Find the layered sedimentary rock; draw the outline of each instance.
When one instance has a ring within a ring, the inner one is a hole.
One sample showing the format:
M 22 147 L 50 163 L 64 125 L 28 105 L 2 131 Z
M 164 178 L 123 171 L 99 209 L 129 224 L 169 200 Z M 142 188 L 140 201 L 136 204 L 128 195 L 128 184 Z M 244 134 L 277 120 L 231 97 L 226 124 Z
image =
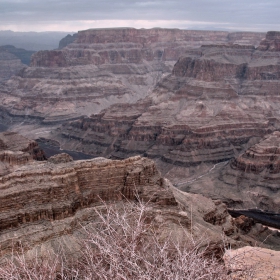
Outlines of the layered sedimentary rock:
M 25 69 L 16 77 L 12 79 L 0 90 L 1 94 L 2 115 L 23 118 L 34 118 L 48 124 L 72 119 L 84 115 L 90 116 L 115 103 L 132 103 L 151 94 L 154 87 L 164 74 L 169 74 L 178 58 L 190 47 L 198 47 L 202 44 L 236 42 L 240 42 L 257 45 L 264 36 L 264 33 L 236 33 L 205 31 L 195 31 L 172 29 L 146 29 L 121 28 L 119 29 L 93 29 L 79 32 L 74 42 L 59 50 L 47 51 L 40 51 L 32 56 L 31 67 Z
M 280 141 L 280 132 L 276 131 L 262 138 L 257 144 L 253 145 L 243 153 L 232 159 L 220 169 L 206 177 L 193 182 L 190 182 L 180 187 L 184 190 L 201 193 L 209 197 L 221 199 L 231 207 L 236 209 L 245 209 L 250 208 L 273 212 L 269 213 L 249 210 L 248 216 L 254 217 L 258 220 L 265 220 L 268 224 L 279 224 L 279 217 L 272 213 L 280 213 L 279 187 L 280 169 L 279 153 Z M 247 215 L 245 210 L 244 215 Z
M 13 54 L 4 49 L 1 49 L 1 46 L 0 49 L 0 83 L 7 80 L 19 72 L 22 68 L 26 67 L 27 66 L 23 64 L 20 59 Z
M 88 118 L 82 118 L 62 127 L 60 140 L 65 146 L 75 149 L 85 150 L 99 156 L 109 156 L 117 158 L 124 158 L 130 155 L 140 154 L 154 158 L 158 158 L 163 162 L 185 167 L 194 167 L 203 163 L 214 164 L 229 160 L 265 135 L 280 128 L 279 101 L 279 90 L 280 82 L 278 78 L 280 67 L 280 53 L 276 52 L 260 51 L 251 46 L 226 45 L 222 46 L 215 46 L 211 45 L 190 51 L 175 64 L 172 73 L 159 82 L 150 96 L 133 104 L 118 104 Z
M 280 129 L 279 100 L 279 92 L 280 52 L 260 49 L 252 46 L 224 45 L 210 45 L 188 51 L 186 55 L 180 58 L 174 67 L 172 73 L 160 81 L 150 96 L 133 104 L 117 104 L 89 118 L 85 117 L 63 126 L 53 137 L 59 140 L 65 147 L 89 152 L 95 155 L 116 158 L 123 158 L 138 154 L 155 159 L 162 172 L 174 183 L 183 190 L 201 193 L 216 199 L 221 199 L 233 207 L 260 207 L 267 210 L 279 211 L 279 201 L 273 193 L 277 193 L 277 175 L 278 165 L 276 155 L 258 156 L 250 149 L 245 155 L 253 154 L 254 158 L 243 156 L 225 166 L 227 162 L 257 143 L 265 136 Z M 259 174 L 254 176 L 253 169 Z
M 1 254 L 7 253 L 12 247 L 11 237 L 15 238 L 14 242 L 21 241 L 24 248 L 31 249 L 35 246 L 51 240 L 55 243 L 60 239 L 63 243 L 63 237 L 71 241 L 71 235 L 85 223 L 92 221 L 97 218 L 96 209 L 105 209 L 104 203 L 115 203 L 128 200 L 137 201 L 137 200 L 150 201 L 152 207 L 161 207 L 153 214 L 159 217 L 164 215 L 169 224 L 183 223 L 187 229 L 190 225 L 188 215 L 180 214 L 176 201 L 171 191 L 167 188 L 167 184 L 161 177 L 154 164 L 151 160 L 136 157 L 121 161 L 114 161 L 101 158 L 84 161 L 51 161 L 39 164 L 34 162 L 18 169 L 11 174 L 1 177 L 0 188 L 0 222 L 0 242 Z M 221 222 L 232 228 L 227 213 Z
M 36 142 L 28 139 L 14 132 L 4 132 L 0 134 L 0 174 L 1 176 L 8 173 L 13 171 L 17 167 L 25 164 L 34 160 L 44 160 L 46 159 L 43 151 L 41 150 Z
M 34 51 L 26 50 L 21 48 L 17 48 L 12 45 L 2 45 L 4 46 L 0 46 L 0 50 L 2 51 L 6 51 L 14 55 L 18 58 L 20 59 L 23 64 L 28 65 L 30 64 L 31 56 L 36 52 Z
M 233 188 L 237 190 L 237 194 L 243 201 L 243 207 L 256 207 L 265 210 L 269 210 L 280 214 L 280 197 L 279 199 L 280 189 L 279 185 L 280 181 L 280 132 L 277 131 L 267 136 L 261 141 L 247 150 L 247 151 L 231 161 L 227 167 L 221 172 L 220 177 L 225 186 L 225 189 Z
M 280 32 L 275 31 L 271 31 L 267 33 L 266 38 L 262 40 L 258 48 L 260 50 L 261 50 L 280 51 Z
M 26 250 L 40 250 L 36 252 L 58 250 L 61 245 L 73 253 L 79 250 L 79 242 L 83 234 L 82 227 L 98 219 L 97 211 L 106 213 L 106 205 L 114 204 L 116 208 L 121 207 L 121 202 L 138 201 L 147 202 L 149 222 L 154 225 L 155 233 L 164 237 L 172 235 L 179 238 L 188 232 L 192 233 L 193 238 L 201 238 L 205 232 L 205 240 L 204 245 L 208 244 L 210 249 L 220 250 L 223 242 L 230 243 L 234 247 L 253 243 L 267 236 L 270 232 L 259 225 L 252 228 L 249 234 L 239 230 L 227 212 L 225 205 L 218 201 L 214 202 L 200 195 L 185 194 L 176 189 L 166 180 L 161 177 L 153 161 L 147 158 L 135 157 L 120 161 L 110 160 L 103 158 L 81 161 L 73 161 L 67 156 L 60 155 L 47 162 L 39 163 L 35 161 L 18 168 L 14 172 L 0 178 L 0 253 L 2 257 L 18 246 Z M 262 246 L 267 246 L 279 243 L 278 236 L 270 235 Z M 222 235 L 227 236 L 224 241 L 220 240 Z
M 59 45 L 59 49 L 61 49 L 72 43 L 77 39 L 77 35 L 79 34 L 75 33 L 73 35 L 69 34 L 65 37 L 60 40 Z
M 28 51 L 24 49 L 17 48 L 11 45 L 3 45 L 5 46 L 0 46 L 0 83 L 9 79 L 14 75 L 18 74 L 19 71 L 30 63 L 31 55 L 35 52 L 33 51 Z

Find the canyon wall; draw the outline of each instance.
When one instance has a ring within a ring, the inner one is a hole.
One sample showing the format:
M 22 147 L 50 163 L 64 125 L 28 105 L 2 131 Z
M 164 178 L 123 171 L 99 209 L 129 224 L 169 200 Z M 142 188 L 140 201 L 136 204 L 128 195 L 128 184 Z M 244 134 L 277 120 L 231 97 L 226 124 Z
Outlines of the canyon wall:
M 227 191 L 221 191 L 222 186 L 215 191 L 215 181 L 211 187 L 205 187 L 206 182 L 199 187 L 200 180 L 196 182 L 194 187 L 188 182 L 211 170 L 220 162 L 227 162 L 258 142 L 265 136 L 280 129 L 279 101 L 279 92 L 280 52 L 260 49 L 253 46 L 242 46 L 229 44 L 223 45 L 215 45 L 211 44 L 187 51 L 174 66 L 172 73 L 163 78 L 156 86 L 151 95 L 133 104 L 117 104 L 89 117 L 85 117 L 65 124 L 52 135 L 66 147 L 89 152 L 94 155 L 115 158 L 124 158 L 138 154 L 155 159 L 162 172 L 175 184 L 185 190 L 206 194 L 221 199 L 231 205 L 255 205 L 255 199 L 251 197 L 251 203 L 242 203 L 243 199 L 238 188 L 231 189 L 232 195 L 226 198 Z M 277 42 L 277 32 L 273 38 L 269 32 L 268 37 Z M 256 206 L 261 207 L 263 203 L 259 202 Z M 270 209 L 279 209 L 271 206 Z
M 232 33 L 216 31 L 196 31 L 173 29 L 146 29 L 119 28 L 115 29 L 92 29 L 78 32 L 74 37 L 68 38 L 72 43 L 66 44 L 62 49 L 50 51 L 40 51 L 33 55 L 30 67 L 23 69 L 18 76 L 13 78 L 0 88 L 1 95 L 0 100 L 2 115 L 9 120 L 9 116 L 20 121 L 32 119 L 47 124 L 61 123 L 84 115 L 89 116 L 97 113 L 113 104 L 120 103 L 132 103 L 151 94 L 153 89 L 162 77 L 170 73 L 176 61 L 188 49 L 192 47 L 198 47 L 203 44 L 224 43 L 240 43 L 257 45 L 266 34 L 249 32 Z
M 220 253 L 225 241 L 234 247 L 238 247 L 257 242 L 271 234 L 261 246 L 267 247 L 274 244 L 277 248 L 278 237 L 267 229 L 262 229 L 261 225 L 252 224 L 245 230 L 230 217 L 224 204 L 219 201 L 213 201 L 200 195 L 189 194 L 181 192 L 172 186 L 168 180 L 162 178 L 153 161 L 147 158 L 135 157 L 120 161 L 98 158 L 89 160 L 73 161 L 67 154 L 52 157 L 46 162 L 31 161 L 0 178 L 0 257 L 7 255 L 13 250 L 19 250 L 29 251 L 31 255 L 58 252 L 61 247 L 68 253 L 79 255 L 81 239 L 85 234 L 84 229 L 92 223 L 100 220 L 99 213 L 105 213 L 111 205 L 118 211 L 122 211 L 124 204 L 132 205 L 141 201 L 146 204 L 146 211 L 147 221 L 153 229 L 153 233 L 163 237 L 172 236 L 177 240 L 186 241 L 186 233 L 191 232 L 193 239 L 201 238 L 204 232 L 208 234 L 200 246 L 208 246 L 212 255 L 217 249 Z M 226 235 L 225 240 L 221 240 L 222 235 Z
M 1 46 L 0 49 L 0 83 L 5 81 L 11 78 L 12 76 L 17 74 L 22 68 L 26 67 L 27 66 L 23 64 L 20 59 L 13 54 L 4 49 L 1 49 Z
M 133 104 L 117 104 L 97 114 L 74 121 L 64 125 L 58 133 L 60 140 L 65 146 L 86 151 L 99 156 L 109 156 L 117 158 L 124 158 L 131 155 L 139 154 L 153 158 L 159 158 L 165 162 L 187 167 L 198 165 L 202 163 L 216 163 L 228 160 L 246 148 L 249 141 L 256 141 L 265 135 L 279 129 L 279 83 L 278 76 L 280 68 L 280 53 L 276 52 L 260 51 L 251 46 L 225 45 L 210 45 L 188 51 L 185 56 L 180 58 L 173 68 L 172 74 L 162 79 L 153 91 L 151 95 Z
M 20 243 L 24 250 L 32 250 L 35 246 L 52 250 L 56 250 L 66 242 L 65 246 L 73 253 L 77 248 L 83 232 L 82 227 L 99 219 L 97 211 L 106 212 L 106 207 L 113 203 L 121 212 L 121 203 L 136 203 L 140 200 L 144 203 L 148 203 L 149 222 L 158 224 L 159 234 L 170 233 L 175 230 L 172 234 L 178 233 L 182 230 L 190 230 L 189 206 L 186 201 L 192 199 L 188 196 L 181 195 L 180 204 L 185 203 L 184 213 L 172 193 L 171 185 L 160 176 L 153 161 L 138 157 L 127 159 L 123 161 L 114 161 L 103 158 L 81 161 L 73 161 L 66 155 L 58 155 L 46 162 L 30 162 L 11 173 L 0 178 L 0 255 L 2 256 L 8 253 Z M 196 235 L 202 234 L 199 229 L 210 229 L 211 242 L 220 241 L 220 233 L 226 230 L 228 235 L 238 234 L 233 225 L 224 205 L 217 205 L 204 197 L 204 205 L 196 206 L 201 212 L 194 211 L 193 218 L 198 224 Z
M 0 175 L 2 176 L 11 172 L 19 166 L 23 165 L 34 160 L 40 160 L 38 161 L 46 160 L 44 153 L 39 147 L 37 143 L 33 140 L 28 139 L 14 132 L 7 131 L 0 133 Z

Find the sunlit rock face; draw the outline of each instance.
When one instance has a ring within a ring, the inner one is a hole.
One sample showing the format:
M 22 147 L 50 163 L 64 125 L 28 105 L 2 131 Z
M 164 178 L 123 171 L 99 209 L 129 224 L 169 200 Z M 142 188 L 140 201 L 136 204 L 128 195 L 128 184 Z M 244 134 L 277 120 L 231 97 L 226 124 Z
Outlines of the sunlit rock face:
M 0 89 L 1 95 L 0 103 L 5 114 L 17 119 L 30 118 L 45 124 L 51 124 L 77 118 L 84 115 L 89 116 L 94 113 L 98 113 L 103 109 L 117 103 L 134 103 L 138 100 L 150 95 L 156 85 L 162 77 L 170 73 L 176 61 L 191 47 L 198 47 L 203 44 L 220 43 L 240 43 L 257 45 L 265 35 L 261 33 L 236 33 L 205 31 L 194 31 L 174 29 L 143 29 L 121 28 L 119 29 L 92 29 L 78 32 L 75 36 L 69 36 L 62 41 L 62 49 L 50 51 L 40 51 L 32 56 L 30 67 L 24 69 L 15 77 L 10 80 Z

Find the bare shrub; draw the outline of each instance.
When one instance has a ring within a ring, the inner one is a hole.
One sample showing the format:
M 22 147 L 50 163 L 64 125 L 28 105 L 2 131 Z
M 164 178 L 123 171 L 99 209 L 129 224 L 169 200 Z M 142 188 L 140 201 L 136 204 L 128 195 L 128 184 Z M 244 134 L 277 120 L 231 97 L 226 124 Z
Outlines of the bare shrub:
M 140 202 L 136 203 L 127 202 L 117 206 L 105 205 L 105 211 L 97 211 L 98 217 L 97 221 L 89 225 L 83 227 L 85 235 L 82 245 L 81 257 L 73 263 L 61 256 L 37 258 L 31 262 L 27 261 L 23 254 L 14 254 L 13 258 L 9 259 L 4 266 L 0 267 L 0 279 L 27 280 L 37 280 L 82 279 L 87 280 L 91 279 L 142 280 L 188 279 L 192 280 L 196 279 L 207 280 L 232 279 L 224 265 L 213 257 L 205 256 L 206 249 L 201 250 L 199 243 L 195 242 L 186 234 L 186 243 L 178 242 L 172 234 L 162 240 L 157 233 L 152 220 L 153 216 L 149 206 Z M 239 278 L 243 279 L 254 279 L 252 278 Z

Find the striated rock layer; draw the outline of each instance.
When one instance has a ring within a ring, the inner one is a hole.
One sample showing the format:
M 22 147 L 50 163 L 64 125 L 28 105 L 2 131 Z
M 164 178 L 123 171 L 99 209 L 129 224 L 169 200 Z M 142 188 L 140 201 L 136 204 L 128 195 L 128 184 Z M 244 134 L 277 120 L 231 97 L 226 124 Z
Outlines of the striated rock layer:
M 225 234 L 227 243 L 231 243 L 233 247 L 249 244 L 253 244 L 256 240 L 260 241 L 272 233 L 267 229 L 263 229 L 260 225 L 256 226 L 252 225 L 247 233 L 235 226 L 234 221 L 227 213 L 225 205 L 218 201 L 214 202 L 200 195 L 194 195 L 181 192 L 173 187 L 169 182 L 161 177 L 153 161 L 147 158 L 135 157 L 120 161 L 116 161 L 100 158 L 82 161 L 71 161 L 67 155 L 60 155 L 45 163 L 32 162 L 19 168 L 12 173 L 0 178 L 0 252 L 2 256 L 8 254 L 15 245 L 27 250 L 39 250 L 39 254 L 47 250 L 58 250 L 60 246 L 68 248 L 71 253 L 79 250 L 79 241 L 82 235 L 81 227 L 99 219 L 96 211 L 107 211 L 104 202 L 121 208 L 120 202 L 135 201 L 149 202 L 148 207 L 149 221 L 159 230 L 154 233 L 167 237 L 171 234 L 178 239 L 188 232 L 192 233 L 193 238 L 201 237 L 205 232 L 205 241 L 202 245 L 208 244 L 210 249 L 221 250 L 220 245 L 224 246 L 221 236 Z M 279 243 L 277 235 L 271 234 L 262 245 L 269 246 Z
M 213 164 L 229 160 L 253 144 L 265 135 L 280 128 L 279 101 L 279 90 L 280 82 L 278 78 L 280 67 L 280 52 L 260 51 L 251 46 L 241 46 L 235 45 L 215 46 L 211 45 L 190 51 L 176 63 L 171 74 L 160 81 L 150 96 L 133 104 L 117 104 L 97 114 L 77 120 L 63 126 L 56 137 L 68 148 L 84 150 L 95 155 L 117 158 L 124 158 L 131 155 L 139 154 L 157 159 L 168 164 L 186 167 L 195 167 L 204 163 Z
M 203 44 L 218 43 L 240 43 L 257 45 L 264 36 L 263 33 L 242 32 L 236 33 L 205 31 L 194 31 L 174 29 L 147 29 L 120 28 L 118 29 L 92 29 L 78 32 L 74 37 L 66 37 L 62 44 L 64 49 L 49 51 L 40 51 L 32 56 L 31 67 L 23 69 L 18 76 L 10 80 L 5 86 L 0 89 L 1 94 L 0 103 L 2 107 L 2 115 L 21 118 L 34 118 L 46 124 L 50 124 L 76 118 L 85 115 L 89 116 L 93 113 L 97 113 L 115 103 L 132 103 L 151 94 L 154 87 L 163 76 L 170 73 L 174 64 L 185 51 L 191 47 L 198 47 Z M 69 40 L 75 40 L 68 45 Z
M 17 56 L 2 47 L 0 47 L 0 83 L 5 81 L 9 79 L 14 75 L 18 73 L 22 68 L 26 67 Z
M 263 210 L 268 210 L 280 213 L 280 186 L 279 188 L 280 180 L 280 132 L 276 131 L 270 135 L 266 136 L 263 140 L 250 148 L 238 157 L 232 160 L 228 166 L 223 171 L 220 176 L 227 188 L 234 188 L 238 190 L 238 194 L 244 202 L 244 206 L 257 207 Z
M 17 167 L 25 164 L 34 160 L 45 160 L 46 158 L 43 151 L 38 146 L 37 142 L 28 139 L 14 132 L 7 132 L 9 131 L 0 133 L 0 174 L 1 176 L 8 173 L 13 171 Z
M 277 192 L 277 179 L 271 177 L 277 177 L 278 165 L 275 155 L 254 156 L 256 160 L 244 156 L 230 163 L 232 169 L 236 165 L 238 172 L 245 168 L 248 176 L 242 173 L 232 179 L 227 179 L 227 175 L 220 176 L 209 183 L 207 179 L 209 174 L 227 166 L 217 165 L 221 162 L 227 162 L 260 141 L 265 136 L 280 129 L 279 91 L 280 51 L 261 50 L 252 46 L 224 45 L 210 45 L 188 51 L 175 65 L 171 74 L 160 81 L 150 96 L 133 104 L 117 104 L 97 114 L 67 123 L 52 136 L 60 141 L 65 147 L 89 152 L 95 155 L 116 158 L 123 158 L 138 154 L 155 159 L 162 172 L 183 190 L 201 193 L 226 202 L 231 206 L 264 206 L 261 208 L 279 211 L 279 201 L 270 192 Z M 242 190 L 246 191 L 241 182 L 246 181 L 246 177 L 250 177 L 248 185 L 253 187 L 253 180 L 262 181 L 263 172 L 267 183 L 260 183 L 249 191 L 250 195 L 244 196 Z M 231 180 L 235 180 L 234 188 L 224 187 Z M 249 170 L 259 172 L 254 180 Z M 268 177 L 263 168 L 271 171 Z M 276 34 L 274 40 L 278 40 Z M 274 163 L 269 162 L 273 159 Z
M 210 174 L 206 179 L 202 178 L 194 182 L 190 182 L 182 186 L 181 189 L 200 193 L 209 197 L 221 199 L 233 208 L 240 209 L 252 208 L 276 213 L 280 213 L 280 201 L 279 197 L 280 191 L 279 183 L 280 177 L 280 132 L 276 131 L 260 140 L 257 144 L 253 145 L 243 153 L 231 160 L 219 170 L 215 173 Z M 248 216 L 255 216 L 259 219 L 267 219 L 267 224 L 275 222 L 279 224 L 279 217 L 277 222 L 277 217 L 271 213 L 266 214 L 265 212 L 249 211 Z

